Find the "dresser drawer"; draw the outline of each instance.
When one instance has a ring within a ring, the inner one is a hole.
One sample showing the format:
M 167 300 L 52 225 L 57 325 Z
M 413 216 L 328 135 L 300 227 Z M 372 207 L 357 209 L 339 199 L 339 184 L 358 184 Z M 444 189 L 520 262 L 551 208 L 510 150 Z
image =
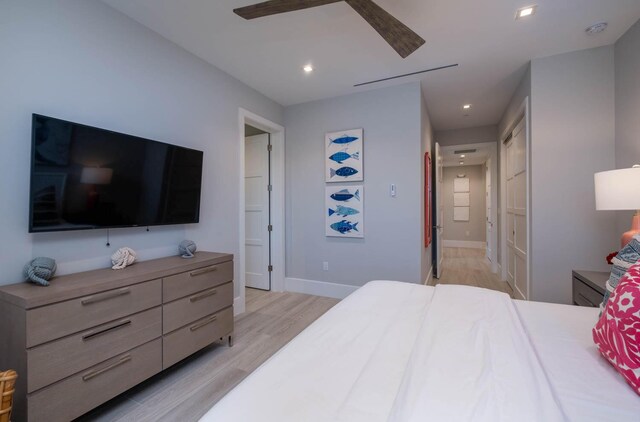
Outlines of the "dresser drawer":
M 233 261 L 229 261 L 219 264 L 213 265 L 171 276 L 163 278 L 163 297 L 165 303 L 193 294 L 197 292 L 229 282 L 233 280 Z
M 585 284 L 578 279 L 573 277 L 573 299 L 575 303 L 581 306 L 598 307 L 603 300 L 603 295 Z
M 29 393 L 39 389 L 126 351 L 162 336 L 162 314 L 160 306 L 149 310 L 98 326 L 89 330 L 29 349 L 27 353 L 27 364 L 29 368 L 27 387 Z
M 230 282 L 225 284 L 199 292 L 187 297 L 174 301 L 163 306 L 163 334 L 166 334 L 205 316 L 209 315 L 233 304 L 233 283 Z
M 183 328 L 164 336 L 163 341 L 163 369 L 168 367 L 176 363 L 223 336 L 230 334 L 233 330 L 233 308 L 229 307 L 213 315 L 208 316 L 197 321 Z
M 31 347 L 111 321 L 160 305 L 162 300 L 161 280 L 151 281 L 122 288 L 106 291 L 87 296 L 33 309 L 27 311 L 26 327 L 27 331 L 27 347 Z
M 162 348 L 161 339 L 157 339 L 79 373 L 50 386 L 29 395 L 27 400 L 28 404 L 29 420 L 53 422 L 60 421 L 69 421 L 83 414 L 104 402 L 116 396 L 161 371 L 162 359 Z

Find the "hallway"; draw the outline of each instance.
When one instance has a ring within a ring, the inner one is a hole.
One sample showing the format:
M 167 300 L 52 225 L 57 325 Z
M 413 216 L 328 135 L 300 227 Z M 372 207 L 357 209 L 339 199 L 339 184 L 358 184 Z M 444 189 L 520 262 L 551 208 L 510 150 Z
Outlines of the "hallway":
M 514 297 L 512 289 L 506 282 L 500 281 L 498 275 L 491 272 L 489 262 L 485 256 L 485 249 L 463 248 L 455 248 L 445 247 L 443 250 L 443 271 L 440 279 L 433 278 L 429 284 L 431 285 L 442 284 L 459 284 L 485 288 L 504 292 Z

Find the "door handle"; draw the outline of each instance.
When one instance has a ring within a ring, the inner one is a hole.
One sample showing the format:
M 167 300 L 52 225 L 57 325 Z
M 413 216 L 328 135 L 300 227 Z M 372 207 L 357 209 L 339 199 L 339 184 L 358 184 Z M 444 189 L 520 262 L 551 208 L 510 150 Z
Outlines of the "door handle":
M 433 226 L 434 229 L 441 229 L 444 227 L 437 225 Z

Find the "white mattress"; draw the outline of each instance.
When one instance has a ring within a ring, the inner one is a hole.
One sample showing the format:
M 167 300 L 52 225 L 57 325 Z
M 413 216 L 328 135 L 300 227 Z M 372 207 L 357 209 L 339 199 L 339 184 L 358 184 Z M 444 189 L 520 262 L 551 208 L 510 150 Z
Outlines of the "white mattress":
M 640 399 L 615 370 L 598 352 L 591 336 L 591 330 L 597 321 L 599 309 L 593 308 L 535 302 L 515 301 L 515 305 L 540 361 L 568 419 L 572 421 L 640 421 Z
M 249 422 L 254 421 L 269 422 L 386 421 L 402 379 L 415 339 L 433 294 L 433 288 L 412 284 L 392 282 L 376 282 L 358 290 L 356 297 L 352 295 L 339 303 L 312 324 L 250 375 L 213 407 L 201 420 L 213 422 L 227 421 Z
M 465 415 L 493 415 L 483 420 L 509 420 L 495 415 L 506 415 L 515 410 L 509 404 L 528 412 L 530 420 L 540 420 L 545 414 L 577 421 L 640 421 L 640 399 L 598 353 L 590 338 L 598 309 L 505 300 L 505 311 L 513 320 L 513 324 L 499 323 L 503 315 L 496 314 L 487 320 L 494 325 L 478 330 L 473 323 L 475 316 L 459 318 L 442 305 L 442 294 L 437 317 L 430 310 L 436 288 L 398 282 L 378 281 L 369 283 L 321 317 L 249 376 L 210 410 L 201 421 L 306 421 L 341 421 L 357 422 L 424 420 L 431 410 L 442 412 L 460 407 L 457 420 L 465 420 Z M 470 384 L 486 383 L 487 372 L 491 379 L 489 391 L 474 393 L 474 388 L 466 388 L 464 377 L 447 375 L 457 368 L 455 359 L 465 359 L 464 350 L 483 353 L 486 347 L 476 348 L 477 338 L 501 342 L 505 347 L 491 348 L 490 363 L 500 363 L 501 373 L 486 369 L 482 358 L 467 362 L 474 377 Z M 450 295 L 451 308 L 461 304 L 460 312 L 479 312 L 482 308 L 473 304 L 486 294 L 488 299 L 498 294 L 481 289 L 457 286 L 465 295 Z M 511 401 L 502 407 L 502 397 L 493 391 L 520 387 L 518 380 L 526 377 L 526 390 L 505 396 Z M 456 405 L 443 406 L 437 395 L 447 394 L 449 400 L 456 388 L 468 395 Z M 449 355 L 443 345 L 454 337 L 468 342 Z M 466 336 L 454 336 L 456 324 L 459 330 L 485 335 L 466 340 Z M 531 394 L 539 409 L 532 409 L 526 401 L 528 390 Z M 488 401 L 493 405 L 479 413 L 477 407 Z M 435 352 L 436 360 L 420 360 L 423 356 Z M 496 336 L 490 327 L 497 327 L 507 335 Z M 428 326 L 440 317 L 446 319 L 437 323 L 438 330 Z M 466 302 L 455 303 L 457 296 L 466 296 Z M 461 319 L 451 324 L 448 332 L 447 319 Z M 442 347 L 429 348 L 429 341 Z M 507 339 L 518 338 L 512 345 Z M 514 371 L 520 375 L 508 377 Z

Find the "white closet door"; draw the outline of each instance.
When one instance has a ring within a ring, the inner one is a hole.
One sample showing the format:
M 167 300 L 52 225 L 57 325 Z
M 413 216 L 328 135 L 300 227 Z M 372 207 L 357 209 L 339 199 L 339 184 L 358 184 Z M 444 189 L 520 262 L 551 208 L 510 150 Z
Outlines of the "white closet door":
M 511 140 L 506 144 L 507 173 L 507 280 L 518 296 L 527 299 L 529 298 L 528 262 L 527 215 L 527 202 L 528 190 L 527 184 L 526 133 L 525 122 L 523 118 L 513 130 Z
M 246 286 L 266 290 L 270 288 L 268 267 L 269 263 L 269 209 L 268 186 L 269 180 L 268 145 L 269 139 L 266 133 L 245 138 L 245 228 Z

